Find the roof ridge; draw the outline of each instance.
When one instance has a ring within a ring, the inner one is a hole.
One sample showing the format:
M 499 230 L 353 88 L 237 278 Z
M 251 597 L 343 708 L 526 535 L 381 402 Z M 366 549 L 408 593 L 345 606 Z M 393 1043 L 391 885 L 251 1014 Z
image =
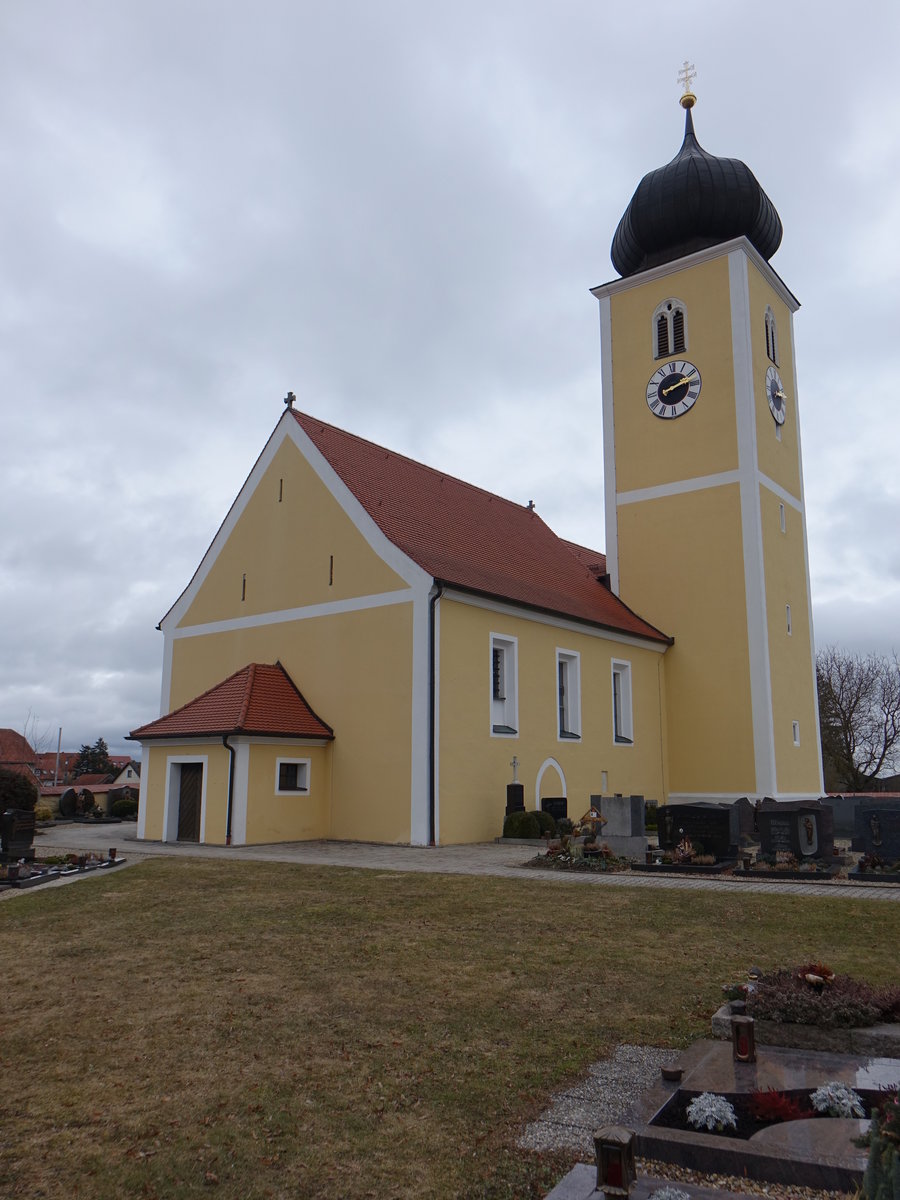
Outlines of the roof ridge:
M 441 480 L 446 480 L 520 510 L 531 512 L 534 517 L 546 524 L 535 509 L 465 480 L 446 471 L 440 470 L 416 459 L 391 449 L 371 440 L 341 428 L 310 414 L 291 409 L 292 414 L 302 427 L 304 419 L 326 428 L 343 437 L 383 452 L 389 458 L 398 459 L 427 472 Z
M 237 729 L 244 729 L 253 693 L 255 682 L 257 663 L 252 663 L 248 665 L 248 677 L 241 706 L 236 725 Z

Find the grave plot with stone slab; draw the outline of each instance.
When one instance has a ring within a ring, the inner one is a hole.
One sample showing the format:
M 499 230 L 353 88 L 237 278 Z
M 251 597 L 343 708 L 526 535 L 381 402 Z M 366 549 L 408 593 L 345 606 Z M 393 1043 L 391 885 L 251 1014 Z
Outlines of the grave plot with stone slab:
M 828 1081 L 842 1082 L 870 1100 L 883 1090 L 900 1086 L 900 1060 L 789 1049 L 771 1046 L 757 1047 L 755 1062 L 735 1062 L 731 1044 L 701 1040 L 682 1055 L 677 1064 L 684 1071 L 681 1082 L 661 1082 L 647 1092 L 625 1118 L 625 1123 L 636 1132 L 636 1151 L 641 1157 L 684 1165 L 708 1173 L 717 1173 L 776 1183 L 839 1190 L 853 1190 L 861 1179 L 868 1155 L 852 1141 L 867 1131 L 867 1119 L 815 1116 L 765 1124 L 744 1138 L 681 1127 L 676 1115 L 691 1097 L 707 1092 L 747 1104 L 752 1093 L 780 1092 L 789 1097 L 807 1096 Z

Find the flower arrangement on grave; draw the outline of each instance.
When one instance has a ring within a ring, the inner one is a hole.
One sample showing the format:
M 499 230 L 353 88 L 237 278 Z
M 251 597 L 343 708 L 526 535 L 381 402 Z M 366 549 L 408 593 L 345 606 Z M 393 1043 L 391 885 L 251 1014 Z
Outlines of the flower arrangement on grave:
M 671 1186 L 666 1186 L 651 1193 L 648 1200 L 691 1200 L 690 1194 L 681 1189 Z
M 829 1081 L 810 1094 L 810 1100 L 816 1112 L 828 1116 L 846 1118 L 865 1118 L 865 1110 L 862 1099 L 856 1091 L 840 1081 Z
M 798 968 L 797 977 L 812 987 L 821 988 L 826 985 L 832 985 L 835 980 L 835 972 L 829 965 L 823 962 L 810 962 Z
M 724 1096 L 706 1092 L 692 1100 L 687 1107 L 686 1114 L 688 1123 L 694 1128 L 721 1132 L 727 1127 L 736 1128 L 737 1123 L 734 1107 Z
M 809 1116 L 809 1111 L 800 1100 L 786 1094 L 782 1091 L 770 1089 L 751 1092 L 748 1104 L 750 1114 L 755 1121 L 767 1124 L 786 1122 L 805 1118 Z
M 878 1106 L 873 1106 L 871 1125 L 868 1135 L 869 1155 L 863 1178 L 861 1195 L 868 1200 L 900 1200 L 900 1093 L 894 1089 Z

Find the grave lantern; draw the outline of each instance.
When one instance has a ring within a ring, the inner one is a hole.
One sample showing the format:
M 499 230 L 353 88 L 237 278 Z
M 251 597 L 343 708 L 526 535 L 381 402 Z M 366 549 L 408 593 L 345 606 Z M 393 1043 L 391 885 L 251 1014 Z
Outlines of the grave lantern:
M 608 1197 L 627 1197 L 631 1186 L 636 1178 L 633 1132 L 620 1126 L 599 1128 L 593 1135 L 597 1162 L 597 1178 L 596 1189 Z
M 753 1018 L 745 1015 L 732 1015 L 731 1022 L 734 1061 L 739 1062 L 754 1063 L 756 1059 L 755 1046 L 755 1024 Z

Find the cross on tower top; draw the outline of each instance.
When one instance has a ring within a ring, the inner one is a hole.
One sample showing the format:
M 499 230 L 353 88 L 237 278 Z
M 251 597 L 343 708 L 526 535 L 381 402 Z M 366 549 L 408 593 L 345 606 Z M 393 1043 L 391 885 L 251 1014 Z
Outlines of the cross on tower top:
M 691 108 L 696 101 L 696 97 L 691 90 L 691 85 L 697 73 L 693 65 L 685 59 L 681 69 L 678 74 L 678 82 L 682 84 L 684 89 L 680 102 L 684 108 Z

